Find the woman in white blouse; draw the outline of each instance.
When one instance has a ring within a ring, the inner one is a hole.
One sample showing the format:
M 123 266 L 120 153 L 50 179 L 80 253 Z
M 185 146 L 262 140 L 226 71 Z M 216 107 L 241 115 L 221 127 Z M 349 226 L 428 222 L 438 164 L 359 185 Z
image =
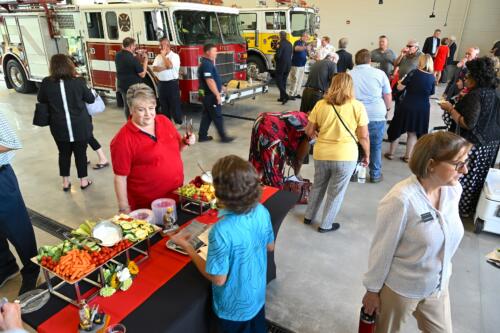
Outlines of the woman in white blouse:
M 411 314 L 416 318 L 419 329 L 427 333 L 442 332 L 452 332 L 448 284 L 451 273 L 451 260 L 456 251 L 463 236 L 464 230 L 459 216 L 458 205 L 462 190 L 458 178 L 467 173 L 468 155 L 471 145 L 465 139 L 450 132 L 437 132 L 421 137 L 415 147 L 409 165 L 413 175 L 394 186 L 379 204 L 376 225 L 376 230 L 369 254 L 369 267 L 363 281 L 367 291 L 363 299 L 364 311 L 368 314 L 378 313 L 376 332 L 402 332 L 402 325 Z

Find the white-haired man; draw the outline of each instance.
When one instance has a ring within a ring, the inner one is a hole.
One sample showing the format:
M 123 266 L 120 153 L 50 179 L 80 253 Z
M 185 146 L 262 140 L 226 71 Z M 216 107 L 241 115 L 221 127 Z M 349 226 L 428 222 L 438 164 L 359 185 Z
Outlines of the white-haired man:
M 303 93 L 301 102 L 300 111 L 308 113 L 313 109 L 317 101 L 323 98 L 324 93 L 328 90 L 332 78 L 337 71 L 337 67 L 334 61 L 335 57 L 335 51 L 326 55 L 324 59 L 316 62 L 311 66 L 307 81 Z
M 394 63 L 394 66 L 399 68 L 399 77 L 401 80 L 405 76 L 410 72 L 418 67 L 418 58 L 423 53 L 419 51 L 419 45 L 416 40 L 410 39 L 406 46 L 401 50 L 400 54 Z

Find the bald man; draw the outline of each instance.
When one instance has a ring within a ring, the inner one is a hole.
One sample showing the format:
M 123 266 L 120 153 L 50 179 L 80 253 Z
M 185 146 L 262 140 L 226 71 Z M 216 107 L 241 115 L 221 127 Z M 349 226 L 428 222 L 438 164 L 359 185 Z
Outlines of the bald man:
M 464 87 L 464 83 L 465 77 L 468 71 L 466 66 L 467 62 L 474 59 L 478 57 L 480 51 L 478 47 L 469 47 L 466 51 L 464 56 L 457 65 L 457 69 L 454 77 L 448 84 L 442 97 L 447 100 L 451 100 L 452 98 L 460 93 Z

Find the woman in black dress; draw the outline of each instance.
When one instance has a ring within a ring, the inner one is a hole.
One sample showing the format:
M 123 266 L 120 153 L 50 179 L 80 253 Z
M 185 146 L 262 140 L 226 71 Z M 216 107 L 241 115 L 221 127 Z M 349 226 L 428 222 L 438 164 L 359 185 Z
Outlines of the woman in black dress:
M 399 137 L 406 132 L 407 134 L 406 154 L 400 159 L 407 163 L 417 139 L 428 132 L 429 123 L 430 107 L 429 97 L 435 93 L 435 78 L 433 74 L 433 61 L 431 56 L 423 54 L 419 58 L 418 69 L 411 72 L 398 83 L 397 89 L 401 91 L 405 90 L 401 101 L 388 128 L 387 134 L 390 145 L 389 152 L 384 154 L 385 158 L 392 160 L 399 141 Z
M 459 205 L 460 213 L 464 216 L 472 216 L 475 211 L 479 197 L 485 181 L 489 168 L 493 167 L 499 150 L 500 142 L 500 100 L 496 91 L 499 82 L 493 60 L 487 57 L 482 57 L 467 62 L 468 73 L 465 78 L 465 85 L 469 92 L 453 106 L 450 102 L 441 103 L 441 108 L 449 114 L 458 127 L 459 134 L 474 145 L 469 155 L 469 172 L 460 179 L 463 187 L 463 191 Z
M 71 59 L 65 54 L 57 54 L 51 57 L 49 72 L 50 76 L 43 79 L 37 97 L 39 103 L 48 104 L 50 116 L 50 129 L 59 151 L 59 163 L 60 175 L 63 179 L 63 191 L 69 191 L 71 187 L 69 179 L 70 173 L 71 155 L 74 154 L 81 188 L 85 189 L 93 183 L 87 179 L 87 158 L 86 151 L 88 142 L 92 134 L 92 124 L 85 103 L 93 103 L 96 99 L 83 78 L 76 77 L 75 67 Z

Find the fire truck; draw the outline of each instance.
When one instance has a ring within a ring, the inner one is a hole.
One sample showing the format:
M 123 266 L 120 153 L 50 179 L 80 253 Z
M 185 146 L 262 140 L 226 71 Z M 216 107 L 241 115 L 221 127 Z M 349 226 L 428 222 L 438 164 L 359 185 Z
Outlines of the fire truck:
M 138 48 L 147 53 L 150 66 L 159 52 L 158 39 L 165 36 L 171 41 L 172 49 L 180 55 L 181 64 L 179 79 L 182 101 L 186 103 L 199 103 L 197 70 L 203 51 L 203 45 L 207 43 L 216 44 L 218 51 L 216 66 L 224 84 L 232 80 L 246 81 L 246 66 L 247 54 L 245 41 L 240 34 L 238 20 L 238 9 L 216 5 L 186 2 L 130 3 L 111 3 L 84 5 L 67 5 L 59 3 L 55 0 L 0 0 L 0 30 L 3 40 L 0 49 L 1 68 L 8 88 L 23 93 L 31 92 L 44 77 L 49 75 L 49 62 L 52 54 L 63 53 L 70 55 L 77 66 L 77 72 L 88 80 L 90 86 L 104 93 L 116 93 L 116 70 L 114 61 L 116 52 L 120 50 L 122 40 L 127 37 L 133 37 L 138 44 Z M 265 83 L 247 81 L 243 89 L 229 89 L 223 101 L 229 104 L 241 98 L 252 97 L 267 92 L 268 88 Z M 149 67 L 144 81 L 157 92 L 157 78 Z
M 239 16 L 241 32 L 248 45 L 248 73 L 271 71 L 275 69 L 274 57 L 279 40 L 279 32 L 284 30 L 287 34 L 287 38 L 292 44 L 301 37 L 304 32 L 308 33 L 312 36 L 319 27 L 320 20 L 318 8 L 308 6 L 305 1 L 277 0 L 275 6 L 267 6 L 266 1 L 261 1 L 262 6 L 255 8 L 240 8 L 240 14 Z

